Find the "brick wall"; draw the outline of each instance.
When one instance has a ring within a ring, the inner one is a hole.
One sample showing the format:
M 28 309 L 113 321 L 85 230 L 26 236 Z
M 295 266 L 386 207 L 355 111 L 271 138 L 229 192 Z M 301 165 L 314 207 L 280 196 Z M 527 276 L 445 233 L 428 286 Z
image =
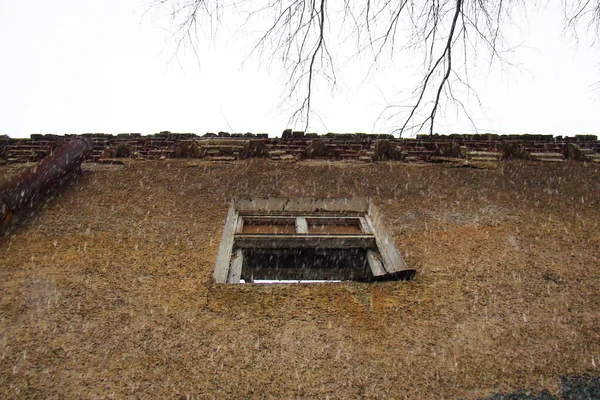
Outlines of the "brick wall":
M 95 133 L 82 134 L 93 142 L 93 149 L 89 161 L 96 162 L 106 159 L 129 157 L 143 159 L 172 158 L 203 158 L 213 160 L 233 160 L 254 157 L 260 157 L 283 161 L 308 158 L 315 159 L 374 161 L 380 160 L 417 161 L 443 161 L 447 159 L 467 159 L 475 161 L 497 161 L 505 159 L 526 159 L 542 161 L 562 161 L 569 159 L 583 161 L 600 162 L 600 141 L 593 135 L 566 137 L 547 135 L 507 135 L 483 134 L 419 135 L 415 138 L 403 139 L 386 134 L 370 134 L 360 133 L 344 134 L 330 133 L 323 135 L 299 131 L 285 130 L 280 138 L 268 138 L 268 134 L 210 133 L 200 136 L 195 134 L 163 132 L 143 136 L 138 133 L 109 134 Z M 12 138 L 0 135 L 0 161 L 13 163 L 38 161 L 77 135 L 72 134 L 58 135 L 31 134 L 30 138 Z

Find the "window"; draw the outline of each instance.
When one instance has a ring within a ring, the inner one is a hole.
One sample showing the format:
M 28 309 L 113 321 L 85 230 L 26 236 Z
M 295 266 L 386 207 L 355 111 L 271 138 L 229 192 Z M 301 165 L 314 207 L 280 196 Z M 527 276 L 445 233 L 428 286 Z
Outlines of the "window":
M 407 267 L 394 244 L 375 207 L 369 199 L 360 197 L 337 199 L 287 198 L 237 199 L 233 201 L 228 214 L 215 269 L 214 278 L 217 283 L 242 283 L 309 281 L 338 281 L 347 280 L 366 281 L 411 279 L 416 271 Z

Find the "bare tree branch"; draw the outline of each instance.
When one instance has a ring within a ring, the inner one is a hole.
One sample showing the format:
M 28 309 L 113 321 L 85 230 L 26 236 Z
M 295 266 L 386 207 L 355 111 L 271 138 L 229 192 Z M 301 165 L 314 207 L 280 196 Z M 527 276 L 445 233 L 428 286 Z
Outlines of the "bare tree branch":
M 513 13 L 519 13 L 532 3 L 525 0 L 344 0 L 330 8 L 326 0 L 152 0 L 156 6 L 171 6 L 170 17 L 176 25 L 177 49 L 186 44 L 194 46 L 199 27 L 214 34 L 222 16 L 231 9 L 246 15 L 245 21 L 259 23 L 264 28 L 249 55 L 268 61 L 269 65 L 275 60 L 285 69 L 287 77 L 283 102 L 290 102 L 296 105 L 290 115 L 290 123 L 303 123 L 306 131 L 310 128 L 311 115 L 315 115 L 315 93 L 322 87 L 336 88 L 337 82 L 336 66 L 343 64 L 345 60 L 338 60 L 338 48 L 351 38 L 355 39 L 356 55 L 369 55 L 371 62 L 367 76 L 381 63 L 398 60 L 408 55 L 420 54 L 422 67 L 419 82 L 409 99 L 387 104 L 377 120 L 393 122 L 399 136 L 427 126 L 429 134 L 433 133 L 437 117 L 447 104 L 452 103 L 474 123 L 462 98 L 454 89 L 461 87 L 466 89 L 466 96 L 474 96 L 481 103 L 475 90 L 469 82 L 470 71 L 474 69 L 482 51 L 489 68 L 497 61 L 502 66 L 512 66 L 507 56 L 513 46 L 507 46 L 503 33 L 511 23 Z M 565 25 L 575 32 L 581 23 L 600 34 L 600 0 L 561 0 L 564 9 Z M 338 36 L 333 54 L 328 46 L 336 31 Z

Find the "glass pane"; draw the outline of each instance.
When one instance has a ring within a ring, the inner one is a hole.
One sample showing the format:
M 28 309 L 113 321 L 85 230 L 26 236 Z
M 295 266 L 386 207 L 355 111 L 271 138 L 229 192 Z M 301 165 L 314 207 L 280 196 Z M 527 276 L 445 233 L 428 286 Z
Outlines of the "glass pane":
M 245 221 L 242 230 L 243 233 L 266 234 L 292 234 L 296 233 L 295 224 L 286 221 L 279 223 L 270 222 L 254 221 Z
M 309 234 L 361 234 L 362 232 L 358 223 L 331 224 L 315 223 L 308 223 L 308 230 Z

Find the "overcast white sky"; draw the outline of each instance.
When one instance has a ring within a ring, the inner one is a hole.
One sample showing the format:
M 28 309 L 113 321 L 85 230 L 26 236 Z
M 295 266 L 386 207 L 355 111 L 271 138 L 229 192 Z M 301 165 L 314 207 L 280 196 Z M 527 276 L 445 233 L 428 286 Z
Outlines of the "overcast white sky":
M 168 21 L 159 19 L 156 12 L 146 13 L 148 0 L 30 0 L 26 1 L 0 0 L 0 134 L 25 138 L 31 133 L 138 132 L 146 134 L 167 130 L 174 132 L 265 132 L 278 136 L 288 125 L 289 114 L 277 107 L 282 98 L 284 74 L 276 68 L 260 68 L 254 60 L 241 65 L 250 43 L 239 37 L 229 39 L 228 27 L 224 26 L 220 39 L 213 45 L 205 38 L 199 47 L 200 66 L 191 51 L 180 52 L 178 60 L 172 58 L 175 52 L 167 29 Z M 559 10 L 548 8 L 528 15 L 529 24 L 521 27 L 523 45 L 510 57 L 519 67 L 504 72 L 495 69 L 490 72 L 479 66 L 480 73 L 472 80 L 485 108 L 471 107 L 475 128 L 466 117 L 452 113 L 438 120 L 436 131 L 443 133 L 493 132 L 504 133 L 545 133 L 559 135 L 600 132 L 600 89 L 591 86 L 599 80 L 600 48 L 590 47 L 591 37 L 582 36 L 578 47 L 568 38 L 561 37 L 562 18 Z M 312 130 L 320 132 L 390 132 L 394 126 L 394 120 L 387 123 L 376 120 L 387 101 L 402 89 L 402 72 L 391 65 L 365 80 L 366 69 L 360 62 L 338 64 L 341 74 L 341 87 L 333 94 L 328 90 L 321 91 L 315 105 L 325 124 L 315 123 Z

